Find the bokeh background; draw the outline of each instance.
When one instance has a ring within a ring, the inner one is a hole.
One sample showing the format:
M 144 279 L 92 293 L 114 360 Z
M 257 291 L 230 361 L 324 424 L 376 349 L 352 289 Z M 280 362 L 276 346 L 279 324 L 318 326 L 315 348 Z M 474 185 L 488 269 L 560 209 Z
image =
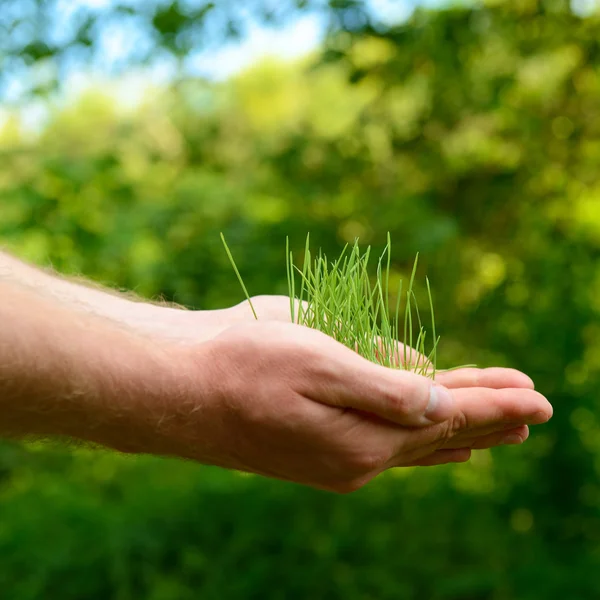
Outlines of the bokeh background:
M 350 0 L 218 1 L 0 0 L 0 244 L 24 259 L 154 298 L 158 296 L 198 309 L 232 306 L 243 299 L 217 235 L 224 231 L 252 294 L 286 293 L 285 236 L 298 251 L 307 233 L 331 255 L 356 237 L 380 251 L 390 230 L 394 244 L 393 269 L 399 277 L 407 274 L 417 251 L 421 253 L 420 279 L 431 278 L 437 312 L 441 367 L 462 363 L 514 366 L 529 373 L 556 408 L 552 423 L 534 430 L 526 446 L 477 453 L 470 464 L 391 472 L 355 494 L 342 496 L 176 461 L 8 442 L 0 444 L 0 597 L 12 600 L 55 598 L 63 600 L 312 599 L 520 600 L 600 598 L 600 436 L 598 410 L 600 358 L 600 13 L 594 0 L 524 0 L 423 4 Z

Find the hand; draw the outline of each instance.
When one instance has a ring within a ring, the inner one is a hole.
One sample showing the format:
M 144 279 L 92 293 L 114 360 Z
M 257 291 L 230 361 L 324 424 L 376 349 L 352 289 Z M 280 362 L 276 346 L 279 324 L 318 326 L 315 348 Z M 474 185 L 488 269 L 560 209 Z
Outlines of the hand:
M 150 445 L 141 451 L 180 456 L 215 465 L 250 472 L 340 492 L 355 491 L 385 469 L 402 466 L 431 465 L 469 460 L 470 448 L 485 448 L 500 444 L 507 435 L 527 438 L 526 425 L 547 422 L 553 410 L 524 374 L 504 369 L 458 371 L 439 375 L 447 389 L 424 377 L 375 365 L 320 332 L 292 324 L 255 322 L 232 327 L 205 344 L 189 348 L 177 347 L 172 352 L 179 387 L 154 410 L 159 417 L 151 428 Z
M 531 390 L 533 384 L 526 376 L 509 370 L 470 371 L 442 374 L 442 380 L 454 393 L 444 406 L 442 389 L 423 377 L 374 365 L 320 333 L 294 325 L 275 322 L 289 319 L 287 298 L 260 297 L 253 300 L 261 321 L 254 323 L 246 303 L 224 311 L 188 312 L 132 302 L 40 274 L 16 263 L 17 280 L 0 282 L 3 289 L 0 370 L 0 430 L 7 435 L 64 436 L 94 442 L 126 451 L 175 455 L 341 491 L 357 488 L 381 471 L 392 466 L 437 464 L 468 459 L 470 448 L 483 448 L 505 441 L 518 442 L 527 437 L 526 423 L 544 422 L 552 412 L 545 399 Z M 250 322 L 230 328 L 233 322 Z
M 134 305 L 135 310 L 130 310 L 129 325 L 134 329 L 179 344 L 197 344 L 214 338 L 221 333 L 236 324 L 251 323 L 256 321 L 249 304 L 246 300 L 230 308 L 211 310 L 189 310 L 152 305 Z M 264 295 L 252 298 L 253 305 L 261 322 L 266 321 L 291 322 L 290 299 L 286 296 Z

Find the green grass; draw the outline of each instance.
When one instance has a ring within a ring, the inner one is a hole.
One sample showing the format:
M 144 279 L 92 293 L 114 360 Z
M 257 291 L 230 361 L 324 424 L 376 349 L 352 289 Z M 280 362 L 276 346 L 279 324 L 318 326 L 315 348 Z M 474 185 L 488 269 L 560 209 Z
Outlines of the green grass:
M 393 310 L 390 305 L 391 241 L 388 233 L 387 247 L 378 259 L 375 276 L 370 275 L 371 246 L 362 251 L 357 240 L 351 245 L 346 245 L 338 258 L 332 262 L 320 251 L 314 256 L 310 249 L 310 237 L 307 236 L 301 268 L 295 264 L 293 255 L 289 248 L 289 240 L 286 241 L 286 263 L 291 321 L 323 332 L 369 360 L 387 367 L 404 369 L 435 378 L 439 338 L 436 334 L 434 309 L 430 283 L 426 278 L 426 284 L 431 325 L 431 336 L 425 328 L 414 289 L 419 256 L 415 260 L 407 288 L 404 292 L 402 279 L 395 291 Z M 254 315 L 258 319 L 252 301 L 229 247 L 222 233 L 221 238 L 230 261 Z

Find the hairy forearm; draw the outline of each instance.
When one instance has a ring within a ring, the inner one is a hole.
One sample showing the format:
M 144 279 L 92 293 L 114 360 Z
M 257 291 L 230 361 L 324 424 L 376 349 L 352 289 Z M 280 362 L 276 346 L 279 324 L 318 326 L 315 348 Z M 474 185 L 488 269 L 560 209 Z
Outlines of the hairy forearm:
M 107 289 L 87 281 L 78 281 L 65 278 L 55 273 L 33 267 L 5 253 L 0 252 L 0 281 L 17 283 L 47 297 L 58 301 L 63 305 L 78 311 L 96 314 L 116 321 L 136 324 L 150 322 L 151 318 L 158 306 L 136 297 L 132 294 L 123 294 L 111 289 Z
M 155 404 L 168 384 L 168 360 L 163 349 L 150 340 L 99 317 L 75 312 L 56 301 L 35 293 L 28 287 L 0 280 L 0 434 L 16 436 L 66 436 L 126 449 L 129 437 L 138 435 L 140 415 L 153 413 Z
M 210 338 L 215 331 L 223 328 L 230 314 L 225 310 L 209 311 L 187 311 L 174 305 L 160 304 L 141 299 L 130 293 L 121 293 L 84 280 L 71 280 L 54 273 L 30 266 L 5 253 L 0 252 L 0 282 L 15 283 L 34 292 L 39 295 L 58 302 L 63 306 L 79 313 L 94 315 L 108 319 L 116 323 L 145 334 L 176 342 L 195 342 Z

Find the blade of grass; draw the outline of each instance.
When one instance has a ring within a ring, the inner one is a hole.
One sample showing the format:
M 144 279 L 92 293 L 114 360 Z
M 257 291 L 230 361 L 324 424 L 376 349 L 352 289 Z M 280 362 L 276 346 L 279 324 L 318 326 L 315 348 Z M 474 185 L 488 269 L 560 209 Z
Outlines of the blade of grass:
M 232 254 L 225 240 L 223 233 L 221 231 L 221 239 L 225 248 L 227 254 L 239 281 L 244 292 L 253 314 L 256 320 L 259 320 L 255 310 L 248 292 L 235 262 Z
M 290 299 L 290 312 L 292 324 L 296 322 L 295 317 L 295 288 L 294 275 L 292 267 L 293 263 L 293 257 L 289 247 L 289 238 L 290 237 L 286 236 L 286 269 L 288 284 L 288 292 Z
M 433 368 L 432 378 L 435 379 L 436 370 L 437 364 L 437 345 L 439 340 L 436 335 L 436 331 L 435 316 L 432 295 L 429 278 L 426 276 L 426 284 L 428 293 L 428 297 L 430 309 L 432 326 L 432 335 L 434 340 L 434 344 L 432 352 L 433 356 L 432 362 Z

